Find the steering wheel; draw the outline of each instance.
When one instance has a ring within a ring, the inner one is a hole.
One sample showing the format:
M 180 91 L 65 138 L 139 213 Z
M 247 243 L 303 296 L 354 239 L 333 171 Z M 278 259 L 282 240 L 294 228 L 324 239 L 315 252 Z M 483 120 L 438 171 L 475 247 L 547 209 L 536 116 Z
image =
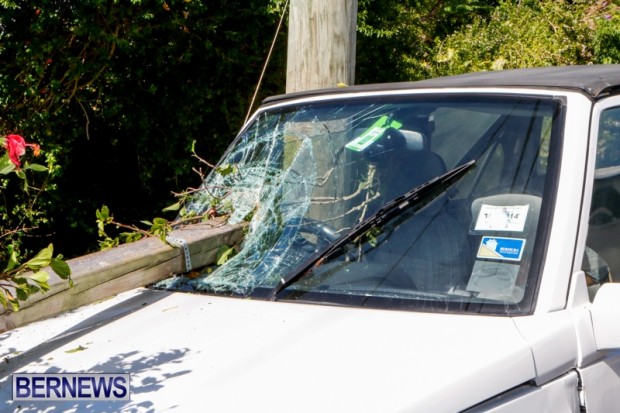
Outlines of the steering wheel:
M 300 249 L 307 253 L 311 254 L 316 253 L 325 248 L 333 242 L 340 236 L 333 227 L 321 221 L 309 218 L 301 217 L 303 218 L 294 218 L 287 221 L 280 237 L 272 249 L 273 252 L 281 248 L 292 247 Z
M 264 254 L 259 265 L 256 270 L 258 272 L 271 272 L 275 268 L 292 268 L 307 259 L 314 254 L 324 249 L 339 237 L 335 229 L 321 221 L 308 218 L 293 218 L 285 222 L 284 227 L 280 235 L 273 245 Z

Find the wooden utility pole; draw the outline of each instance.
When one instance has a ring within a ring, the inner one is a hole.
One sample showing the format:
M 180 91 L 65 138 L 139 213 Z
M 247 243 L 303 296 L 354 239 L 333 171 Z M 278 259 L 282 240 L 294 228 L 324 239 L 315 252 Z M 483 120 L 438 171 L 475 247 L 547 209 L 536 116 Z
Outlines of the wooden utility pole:
M 356 22 L 358 0 L 290 0 L 286 89 L 287 93 L 306 90 L 335 87 L 339 84 L 353 85 L 354 81 L 355 68 Z

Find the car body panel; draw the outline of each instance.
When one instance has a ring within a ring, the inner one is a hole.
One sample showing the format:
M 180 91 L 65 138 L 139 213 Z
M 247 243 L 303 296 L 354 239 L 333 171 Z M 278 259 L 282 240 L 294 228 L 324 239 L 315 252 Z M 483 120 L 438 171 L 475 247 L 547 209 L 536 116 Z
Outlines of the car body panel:
M 576 306 L 576 313 L 582 314 L 576 321 L 580 351 L 579 371 L 584 391 L 584 403 L 589 413 L 601 413 L 619 410 L 620 402 L 620 351 L 617 349 L 598 351 L 593 326 L 595 314 L 590 310 L 592 306 L 588 299 L 582 298 L 577 301 L 583 304 Z M 577 238 L 578 244 L 577 251 L 584 251 L 588 232 L 599 231 L 595 225 L 588 225 L 595 180 L 599 178 L 594 161 L 597 157 L 597 138 L 600 132 L 599 123 L 603 111 L 616 107 L 620 107 L 620 97 L 612 96 L 601 100 L 594 105 L 591 115 L 591 137 L 588 150 L 588 159 L 583 199 L 583 210 L 579 222 L 580 231 Z M 611 245 L 615 242 L 608 236 L 599 237 L 604 242 L 595 246 L 597 250 L 604 251 L 607 244 Z M 618 337 L 620 333 L 616 330 L 605 332 Z M 577 282 L 582 284 L 580 291 L 583 291 L 584 280 L 580 279 Z M 617 308 L 608 315 L 608 317 L 617 314 Z M 575 261 L 575 267 L 579 268 L 580 263 Z M 614 284 L 609 287 L 618 287 Z M 585 312 L 580 309 L 586 308 Z
M 430 314 L 377 310 L 357 310 L 341 307 L 267 302 L 143 290 L 136 296 L 117 297 L 114 308 L 103 302 L 101 313 L 92 308 L 18 329 L 2 342 L 2 349 L 12 349 L 3 367 L 4 377 L 0 383 L 0 399 L 4 400 L 3 412 L 19 404 L 26 412 L 45 406 L 39 402 L 11 403 L 10 373 L 16 365 L 21 372 L 131 372 L 132 378 L 130 404 L 111 404 L 119 408 L 160 411 L 172 409 L 220 411 L 288 411 L 295 404 L 295 411 L 406 411 L 412 409 L 437 412 L 461 410 L 487 398 L 534 379 L 535 371 L 531 350 L 510 318 Z M 56 335 L 40 347 L 26 348 L 41 337 L 40 324 L 53 324 Z M 130 308 L 140 301 L 148 304 L 119 318 L 125 299 Z M 58 412 L 76 403 L 51 402 Z M 110 322 L 104 319 L 107 311 L 115 319 Z M 505 375 L 498 365 L 510 370 L 512 375 Z M 154 391 L 164 386 L 165 392 Z
M 620 370 L 620 352 L 616 350 L 608 353 L 603 356 L 601 360 L 579 370 L 583 382 L 585 399 L 585 403 L 587 407 L 587 412 L 600 413 L 617 411 L 620 405 L 620 391 L 618 391 L 620 384 L 619 376 Z
M 575 390 L 579 385 L 579 376 L 574 370 L 569 372 L 551 381 L 540 386 L 518 388 L 511 392 L 502 395 L 467 410 L 466 413 L 477 413 L 481 412 L 490 413 L 511 413 L 534 412 L 576 412 L 580 411 L 580 402 L 579 397 Z
M 557 193 L 553 219 L 553 224 L 547 248 L 547 255 L 536 306 L 535 312 L 541 314 L 566 308 L 570 275 L 574 267 L 575 241 L 578 229 L 577 225 L 566 225 L 567 222 L 577 222 L 582 211 L 583 186 L 573 184 L 584 181 L 588 142 L 580 137 L 587 136 L 589 129 L 589 115 L 591 111 L 591 102 L 583 97 L 575 95 L 568 95 L 565 134 L 565 138 L 563 142 L 561 175 Z
M 536 382 L 542 384 L 569 371 L 577 365 L 577 344 L 575 340 L 575 330 L 572 314 L 567 309 L 538 316 L 531 316 L 514 318 L 515 323 L 519 330 L 531 347 L 537 371 Z

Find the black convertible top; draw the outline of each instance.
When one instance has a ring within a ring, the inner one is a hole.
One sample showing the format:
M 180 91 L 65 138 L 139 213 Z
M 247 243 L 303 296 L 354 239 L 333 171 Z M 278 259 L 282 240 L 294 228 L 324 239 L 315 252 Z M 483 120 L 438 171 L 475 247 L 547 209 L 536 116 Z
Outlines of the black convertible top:
M 340 88 L 322 89 L 298 92 L 270 97 L 262 102 L 266 104 L 294 98 L 307 97 L 319 95 L 374 91 L 389 91 L 411 89 L 433 88 L 478 87 L 524 87 L 558 89 L 572 90 L 581 92 L 593 99 L 597 99 L 611 94 L 620 92 L 620 64 L 614 65 L 583 65 L 544 67 L 480 72 L 436 78 L 412 82 L 406 82 L 360 85 Z

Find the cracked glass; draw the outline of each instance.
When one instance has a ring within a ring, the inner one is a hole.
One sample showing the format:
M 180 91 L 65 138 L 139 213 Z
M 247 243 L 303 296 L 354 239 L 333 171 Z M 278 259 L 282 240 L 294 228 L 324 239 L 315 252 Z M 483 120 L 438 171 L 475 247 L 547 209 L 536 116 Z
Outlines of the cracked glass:
M 409 95 L 319 99 L 278 103 L 259 110 L 238 136 L 186 209 L 198 215 L 210 210 L 228 216 L 228 223 L 248 222 L 245 237 L 235 254 L 222 265 L 208 268 L 200 277 L 180 275 L 159 283 L 158 288 L 250 297 L 265 297 L 306 263 L 394 199 L 468 161 L 476 161 L 472 170 L 421 208 L 407 209 L 398 217 L 351 240 L 339 252 L 319 262 L 278 295 L 277 299 L 324 302 L 361 306 L 438 309 L 442 311 L 462 311 L 527 312 L 531 308 L 540 260 L 544 253 L 545 226 L 538 221 L 547 199 L 553 197 L 554 153 L 561 136 L 561 103 L 551 98 L 463 94 Z

